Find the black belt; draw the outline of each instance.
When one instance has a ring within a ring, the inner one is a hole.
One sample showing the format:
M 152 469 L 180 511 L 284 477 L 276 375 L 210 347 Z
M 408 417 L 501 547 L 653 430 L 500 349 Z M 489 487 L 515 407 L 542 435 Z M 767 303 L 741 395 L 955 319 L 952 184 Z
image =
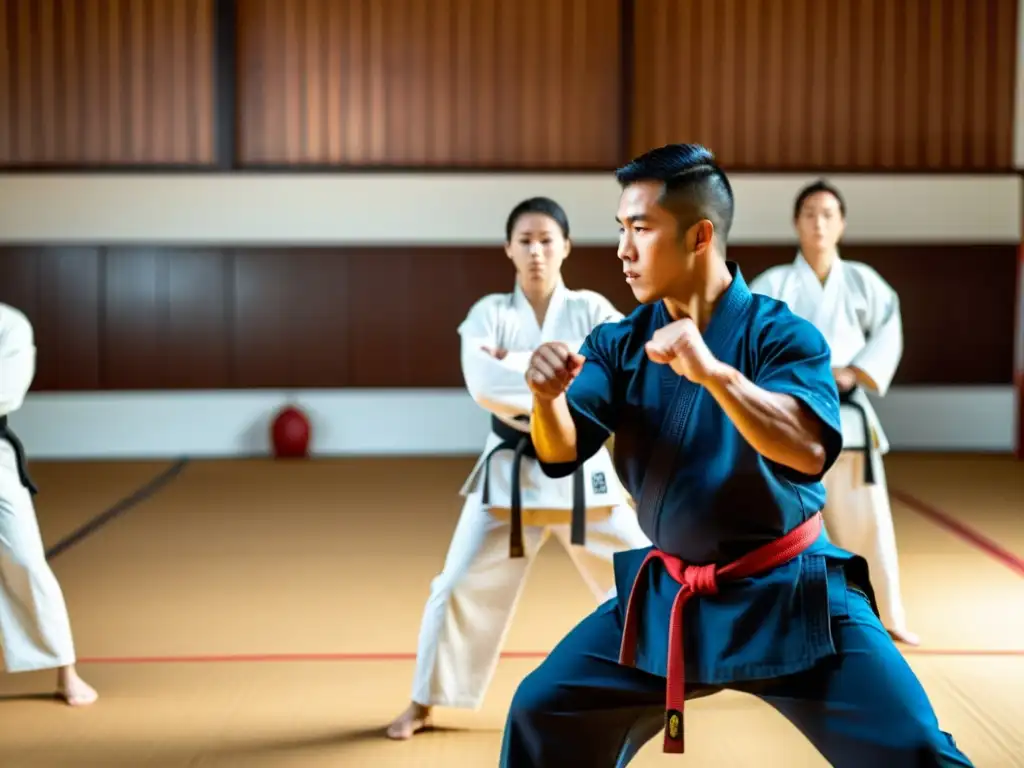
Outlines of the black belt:
M 38 493 L 38 489 L 32 480 L 28 472 L 26 456 L 23 445 L 8 425 L 8 417 L 5 415 L 0 417 L 0 439 L 6 439 L 14 449 L 19 477 L 23 486 L 28 489 L 30 493 L 34 495 Z
M 873 461 L 875 447 L 873 438 L 873 434 L 867 411 L 863 405 L 853 400 L 854 393 L 858 391 L 860 387 L 855 387 L 847 391 L 839 393 L 840 404 L 852 407 L 860 413 L 864 434 L 864 445 L 862 449 L 864 456 L 864 483 L 870 485 L 875 484 Z
M 492 415 L 491 424 L 492 430 L 502 441 L 487 454 L 484 460 L 485 464 L 482 501 L 485 505 L 489 503 L 489 474 L 491 457 L 497 452 L 503 450 L 512 450 L 514 454 L 511 472 L 510 514 L 511 513 L 510 558 L 520 558 L 524 556 L 522 521 L 521 476 L 521 463 L 524 456 L 535 459 L 537 458 L 531 436 L 516 429 Z M 581 465 L 573 472 L 573 503 L 571 523 L 571 543 L 577 545 L 584 545 L 586 533 L 586 507 L 583 465 Z M 517 421 L 528 423 L 527 417 L 517 417 Z

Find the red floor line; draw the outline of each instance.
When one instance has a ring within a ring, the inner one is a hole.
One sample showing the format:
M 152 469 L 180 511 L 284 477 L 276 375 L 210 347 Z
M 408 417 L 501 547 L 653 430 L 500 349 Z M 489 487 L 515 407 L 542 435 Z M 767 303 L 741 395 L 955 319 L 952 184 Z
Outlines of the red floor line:
M 364 662 L 411 661 L 415 659 L 415 653 L 316 653 L 181 655 L 118 657 L 84 657 L 77 660 L 81 664 L 127 664 L 228 663 L 348 662 Z M 985 657 L 1024 657 L 1024 649 L 942 649 L 908 648 L 903 650 L 904 655 L 912 656 Z M 500 657 L 505 660 L 520 659 L 544 659 L 548 652 L 540 651 L 503 652 Z
M 953 534 L 958 538 L 998 561 L 1022 577 L 1024 577 L 1024 559 L 1008 550 L 979 532 L 966 525 L 942 510 L 902 490 L 890 488 L 891 497 L 899 501 L 924 518 Z

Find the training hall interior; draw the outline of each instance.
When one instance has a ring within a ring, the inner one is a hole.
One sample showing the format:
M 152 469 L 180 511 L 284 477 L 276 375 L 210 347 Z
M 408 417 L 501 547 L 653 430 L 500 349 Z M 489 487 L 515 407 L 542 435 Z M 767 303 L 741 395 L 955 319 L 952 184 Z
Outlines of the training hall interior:
M 459 325 L 482 296 L 512 292 L 517 273 L 506 254 L 505 218 L 520 200 L 547 195 L 566 210 L 572 249 L 561 270 L 566 288 L 598 292 L 626 315 L 638 305 L 617 257 L 617 168 L 645 150 L 675 141 L 704 144 L 730 176 L 737 206 L 727 250 L 747 281 L 798 256 L 793 203 L 803 185 L 824 178 L 845 197 L 841 259 L 869 265 L 898 295 L 904 349 L 887 392 L 869 396 L 890 445 L 884 461 L 907 625 L 920 642 L 896 644 L 925 688 L 942 726 L 978 768 L 1024 767 L 1024 420 L 1019 407 L 1024 365 L 1021 255 L 1024 151 L 1024 14 L 1013 0 L 0 0 L 0 302 L 30 321 L 36 358 L 29 393 L 6 416 L 38 492 L 0 483 L 0 632 L 6 663 L 0 676 L 0 764 L 4 768 L 441 767 L 498 765 L 507 711 L 517 686 L 614 584 L 610 563 L 551 534 L 535 555 L 479 707 L 434 707 L 431 726 L 408 739 L 388 739 L 387 728 L 410 704 L 421 617 L 464 506 L 460 491 L 491 433 L 491 415 L 469 394 L 460 363 Z M 646 744 L 631 765 L 820 767 L 830 763 L 780 714 L 753 696 L 728 691 L 686 704 L 686 754 L 664 755 L 660 736 Z M 99 695 L 89 706 L 71 706 L 56 693 L 54 668 L 15 669 L 28 594 L 22 563 L 32 545 L 33 512 L 45 557 L 67 605 L 76 675 Z M 9 356 L 8 327 L 0 322 L 0 359 Z

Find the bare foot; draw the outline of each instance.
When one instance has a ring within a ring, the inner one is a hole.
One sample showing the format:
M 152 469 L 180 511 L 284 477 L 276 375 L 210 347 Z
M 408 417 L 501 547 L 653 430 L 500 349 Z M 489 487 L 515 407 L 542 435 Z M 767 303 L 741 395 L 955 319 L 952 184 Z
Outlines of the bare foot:
M 60 668 L 58 675 L 57 696 L 62 699 L 70 706 L 79 707 L 91 705 L 98 699 L 98 692 L 82 679 L 73 666 Z
M 396 740 L 405 740 L 410 738 L 415 734 L 431 726 L 430 713 L 430 708 L 413 702 L 399 717 L 390 724 L 387 730 L 387 737 Z
M 896 641 L 912 646 L 918 646 L 920 643 L 920 638 L 915 634 L 906 630 L 893 630 L 891 629 L 887 631 L 891 637 Z

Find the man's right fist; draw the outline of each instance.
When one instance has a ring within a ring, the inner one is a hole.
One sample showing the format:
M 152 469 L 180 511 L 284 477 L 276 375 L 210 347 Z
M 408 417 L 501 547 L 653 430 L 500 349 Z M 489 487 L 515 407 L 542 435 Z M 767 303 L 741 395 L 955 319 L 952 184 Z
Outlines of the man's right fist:
M 526 373 L 526 381 L 533 395 L 541 399 L 551 400 L 556 398 L 568 389 L 569 385 L 582 369 L 586 358 L 576 353 L 572 352 L 566 344 L 559 342 L 548 342 L 537 348 L 532 355 Z

